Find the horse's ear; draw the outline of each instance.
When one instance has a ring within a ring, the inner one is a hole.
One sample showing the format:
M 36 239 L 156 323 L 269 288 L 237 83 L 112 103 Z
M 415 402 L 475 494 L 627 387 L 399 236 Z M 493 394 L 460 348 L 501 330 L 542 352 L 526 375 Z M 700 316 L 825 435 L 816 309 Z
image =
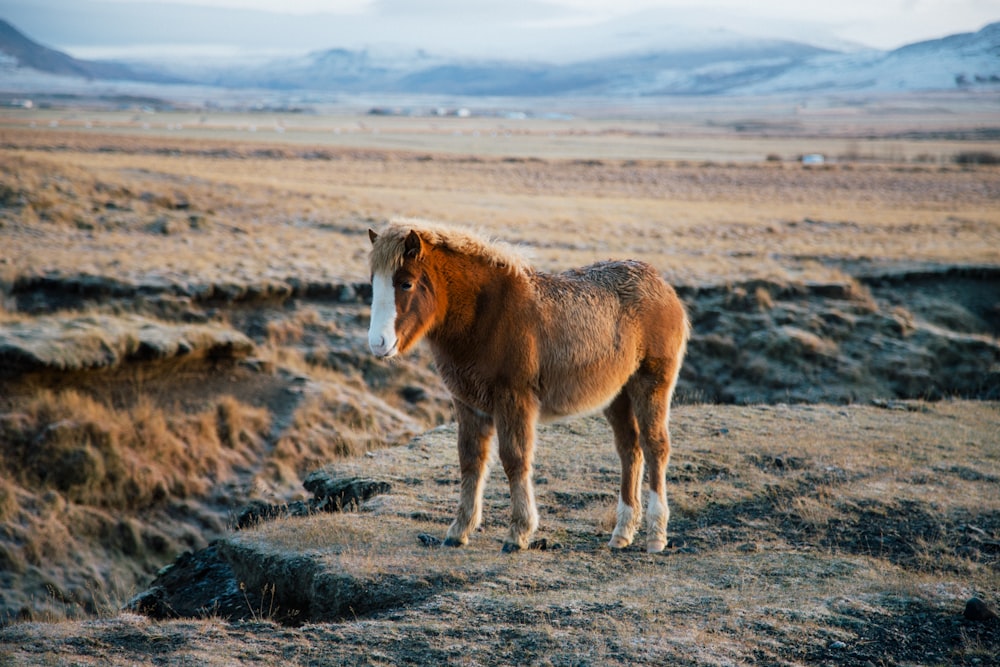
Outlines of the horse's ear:
M 418 258 L 421 256 L 423 248 L 423 242 L 419 235 L 415 230 L 411 230 L 404 241 L 405 257 L 412 259 Z
M 369 228 L 368 233 L 371 242 L 373 245 L 378 237 L 378 235 L 373 229 Z

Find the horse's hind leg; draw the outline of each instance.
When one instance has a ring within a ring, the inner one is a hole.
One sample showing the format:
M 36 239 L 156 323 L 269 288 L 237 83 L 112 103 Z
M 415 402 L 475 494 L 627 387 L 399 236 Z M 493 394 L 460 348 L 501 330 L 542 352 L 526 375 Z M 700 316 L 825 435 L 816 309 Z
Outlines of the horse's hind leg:
M 621 461 L 622 471 L 620 491 L 618 500 L 616 525 L 608 546 L 615 548 L 624 548 L 631 544 L 641 521 L 642 507 L 639 493 L 642 481 L 644 460 L 639 444 L 638 427 L 627 392 L 622 391 L 606 409 L 604 413 L 612 428 L 616 447 Z
M 676 379 L 679 360 L 662 362 L 650 362 L 631 379 L 628 388 L 639 430 L 639 441 L 647 462 L 649 486 L 647 510 L 647 552 L 658 552 L 663 550 L 667 543 L 667 526 L 670 514 L 666 496 L 666 471 L 668 467 L 671 447 L 668 430 L 669 406 Z
M 446 535 L 445 546 L 462 546 L 468 542 L 469 534 L 477 528 L 481 522 L 483 486 L 487 473 L 491 439 L 495 430 L 492 419 L 455 400 L 456 417 L 458 424 L 458 446 L 461 476 L 460 499 L 457 515 Z

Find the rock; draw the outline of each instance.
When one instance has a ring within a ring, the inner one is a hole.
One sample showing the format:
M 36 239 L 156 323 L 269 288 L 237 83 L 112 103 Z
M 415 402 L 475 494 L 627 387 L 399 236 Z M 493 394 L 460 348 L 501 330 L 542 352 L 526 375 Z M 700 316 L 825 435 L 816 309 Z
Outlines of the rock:
M 337 300 L 341 303 L 353 303 L 358 301 L 358 295 L 352 284 L 346 284 L 339 287 L 339 292 L 337 295 Z
M 975 596 L 967 601 L 963 614 L 964 618 L 971 621 L 977 621 L 984 622 L 997 619 L 997 614 L 982 600 Z
M 411 385 L 403 387 L 400 391 L 400 395 L 410 404 L 415 404 L 423 402 L 428 399 L 428 392 L 422 387 Z
M 236 524 L 236 529 L 242 529 L 281 517 L 296 516 L 305 516 L 321 512 L 337 512 L 357 509 L 364 502 L 377 495 L 389 492 L 391 487 L 390 483 L 364 478 L 333 478 L 325 470 L 319 470 L 309 474 L 303 484 L 315 496 L 307 502 L 297 501 L 286 504 L 273 504 L 258 500 L 252 501 L 238 512 Z
M 563 548 L 561 543 L 555 542 L 551 542 L 546 538 L 541 538 L 531 542 L 528 547 L 529 550 L 549 551 L 560 550 Z
M 219 553 L 217 541 L 197 552 L 185 552 L 172 564 L 161 570 L 148 589 L 137 595 L 125 605 L 125 609 L 157 619 L 188 618 L 215 616 L 229 620 L 239 620 L 252 617 L 252 609 L 260 606 L 255 594 L 242 589 L 236 579 L 231 566 Z
M 326 470 L 318 470 L 308 474 L 302 485 L 315 496 L 311 502 L 317 510 L 328 511 L 341 511 L 347 509 L 357 508 L 360 504 L 376 495 L 387 493 L 391 490 L 391 485 L 387 482 L 364 478 L 353 478 L 339 479 L 333 478 Z
M 417 537 L 422 544 L 427 547 L 438 547 L 443 544 L 443 540 L 435 536 L 431 535 L 427 533 L 420 533 Z
M 258 524 L 262 522 L 273 520 L 280 517 L 295 516 L 305 516 L 313 512 L 309 504 L 299 501 L 286 504 L 273 504 L 260 500 L 253 500 L 239 511 L 236 521 L 236 529 L 244 529 Z
M 146 231 L 152 234 L 165 235 L 165 236 L 181 234 L 191 229 L 190 221 L 186 220 L 164 215 L 158 217 L 152 222 L 147 225 Z

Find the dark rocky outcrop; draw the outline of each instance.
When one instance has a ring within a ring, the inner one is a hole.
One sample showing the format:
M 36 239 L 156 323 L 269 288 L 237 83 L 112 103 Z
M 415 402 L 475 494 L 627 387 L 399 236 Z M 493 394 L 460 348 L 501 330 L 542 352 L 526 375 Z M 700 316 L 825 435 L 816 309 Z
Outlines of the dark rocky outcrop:
M 291 623 L 308 619 L 309 600 L 307 596 L 317 567 L 308 554 L 274 554 L 264 557 L 251 548 L 229 540 L 216 540 L 204 549 L 186 552 L 159 573 L 148 589 L 136 596 L 125 607 L 156 619 L 215 616 L 235 620 L 261 616 Z M 303 485 L 315 495 L 309 501 L 278 505 L 253 502 L 238 513 L 237 529 L 253 526 L 282 517 L 302 517 L 317 513 L 357 510 L 362 502 L 390 491 L 391 486 L 388 482 L 365 478 L 333 478 L 326 470 L 317 470 L 307 476 Z M 364 594 L 357 590 L 348 602 L 337 603 L 336 609 L 311 612 L 319 617 L 342 614 L 351 603 L 357 608 Z M 323 585 L 338 586 L 328 581 Z
M 303 482 L 303 486 L 314 495 L 309 501 L 300 501 L 284 504 L 272 504 L 260 500 L 252 501 L 237 514 L 236 528 L 240 529 L 280 517 L 291 516 L 306 516 L 320 512 L 332 512 L 356 510 L 362 503 L 377 495 L 387 493 L 391 490 L 391 485 L 387 482 L 364 478 L 334 479 L 325 470 L 318 470 L 308 475 Z

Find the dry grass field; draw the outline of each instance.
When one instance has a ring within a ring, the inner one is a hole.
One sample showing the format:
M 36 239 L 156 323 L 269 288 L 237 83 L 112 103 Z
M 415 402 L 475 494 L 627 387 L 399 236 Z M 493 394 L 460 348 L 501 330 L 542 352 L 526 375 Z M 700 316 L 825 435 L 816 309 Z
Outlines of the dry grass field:
M 541 429 L 536 474 L 545 548 L 509 556 L 500 553 L 507 511 L 503 473 L 495 470 L 487 487 L 484 527 L 463 550 L 424 545 L 419 535 L 443 536 L 456 495 L 455 427 L 440 427 L 402 446 L 330 465 L 331 475 L 373 475 L 392 484 L 390 492 L 366 503 L 360 512 L 282 519 L 230 535 L 214 545 L 230 569 L 228 585 L 205 590 L 207 577 L 182 563 L 172 596 L 200 597 L 206 608 L 193 618 L 157 621 L 128 612 L 75 623 L 16 623 L 1 631 L 8 665 L 263 664 L 315 665 L 478 664 L 573 665 L 681 664 L 994 665 L 1000 638 L 998 623 L 964 620 L 965 602 L 974 596 L 996 601 L 1000 511 L 996 405 L 946 401 L 932 404 L 909 402 L 890 406 L 682 406 L 675 411 L 676 454 L 669 477 L 674 547 L 652 556 L 637 547 L 615 554 L 603 547 L 613 526 L 617 463 L 606 424 L 596 416 Z
M 0 113 L 0 664 L 558 664 L 998 664 L 1000 622 L 963 617 L 969 597 L 1000 605 L 1000 167 L 960 159 L 1000 153 L 991 101 L 933 99 L 843 109 L 680 112 L 670 119 L 596 118 L 529 120 L 256 114 L 184 114 L 45 109 Z M 678 394 L 670 488 L 673 547 L 662 556 L 604 550 L 614 511 L 617 463 L 603 420 L 588 416 L 542 429 L 536 474 L 546 549 L 501 558 L 498 539 L 508 509 L 501 471 L 491 477 L 485 526 L 465 551 L 425 547 L 417 535 L 443 536 L 458 492 L 449 400 L 425 350 L 389 364 L 367 354 L 367 229 L 399 215 L 467 225 L 520 246 L 543 270 L 559 270 L 612 256 L 645 259 L 679 287 L 695 327 Z M 309 501 L 303 482 L 316 469 L 386 481 L 392 488 L 351 513 L 285 518 L 235 531 L 239 510 L 252 501 L 281 505 Z M 121 611 L 133 597 L 170 576 L 221 600 L 187 565 L 192 554 L 217 554 L 230 579 L 229 604 L 170 620 Z M 831 158 L 823 165 L 802 165 L 796 157 L 817 151 Z

